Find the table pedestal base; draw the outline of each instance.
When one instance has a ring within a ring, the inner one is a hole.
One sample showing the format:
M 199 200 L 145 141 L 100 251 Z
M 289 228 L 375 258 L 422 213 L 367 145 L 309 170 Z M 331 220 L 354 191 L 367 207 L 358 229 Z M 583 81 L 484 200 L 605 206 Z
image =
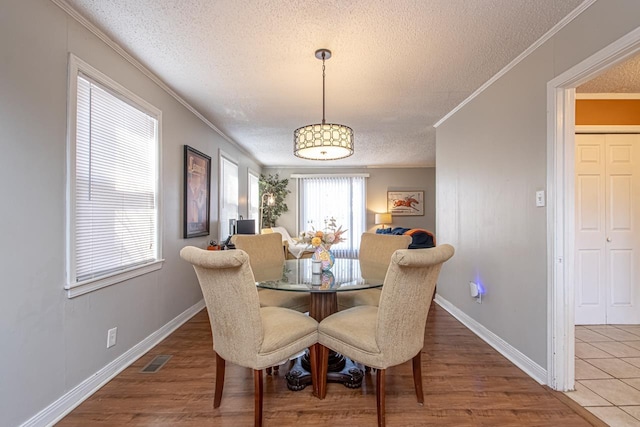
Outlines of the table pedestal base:
M 339 354 L 332 351 L 329 356 L 329 363 L 327 377 L 327 382 L 336 382 L 344 384 L 347 388 L 359 388 L 361 386 L 365 371 L 361 365 Z M 303 389 L 308 385 L 312 384 L 312 379 L 309 360 L 307 352 L 305 355 L 295 359 L 293 366 L 285 376 L 288 388 L 293 391 L 298 391 Z
M 338 382 L 343 384 L 349 388 L 357 388 L 361 387 L 365 371 L 363 366 L 333 351 L 330 351 L 327 378 L 327 382 Z M 311 292 L 309 315 L 319 322 L 338 311 L 337 292 Z M 308 352 L 302 356 L 297 358 L 289 371 L 285 376 L 288 388 L 293 391 L 297 391 L 303 389 L 312 382 Z

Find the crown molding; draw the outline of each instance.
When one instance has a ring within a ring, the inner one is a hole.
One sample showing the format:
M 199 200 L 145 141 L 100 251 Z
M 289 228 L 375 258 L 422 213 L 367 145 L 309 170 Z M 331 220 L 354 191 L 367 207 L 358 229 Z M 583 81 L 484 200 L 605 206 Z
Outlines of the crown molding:
M 114 41 L 101 30 L 83 16 L 64 0 L 50 0 L 106 44 L 112 49 L 135 67 L 186 108 L 220 136 L 249 158 L 259 165 L 264 166 L 245 148 L 225 134 L 184 99 L 172 89 L 162 80 Z
M 593 4 L 597 0 L 586 0 L 572 11 L 540 38 L 530 46 L 501 70 L 481 86 L 468 97 L 441 119 L 432 126 L 436 128 L 447 120 L 484 91 L 495 82 L 503 76 L 531 54 L 539 47 L 546 42 L 585 10 Z

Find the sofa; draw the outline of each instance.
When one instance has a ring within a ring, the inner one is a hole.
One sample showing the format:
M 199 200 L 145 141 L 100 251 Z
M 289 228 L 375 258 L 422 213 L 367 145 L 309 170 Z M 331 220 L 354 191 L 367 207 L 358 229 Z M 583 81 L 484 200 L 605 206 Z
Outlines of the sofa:
M 298 242 L 291 237 L 287 230 L 283 227 L 271 227 L 269 228 L 263 228 L 261 231 L 262 234 L 273 233 L 280 233 L 282 236 L 284 250 L 286 259 L 310 258 L 314 251 L 314 248 L 307 244 Z
M 429 230 L 417 228 L 411 229 L 412 228 L 397 227 L 393 228 L 389 227 L 390 228 L 381 228 L 376 230 L 376 234 L 408 235 L 412 237 L 412 241 L 408 248 L 411 249 L 430 248 L 436 246 L 436 240 L 434 234 Z

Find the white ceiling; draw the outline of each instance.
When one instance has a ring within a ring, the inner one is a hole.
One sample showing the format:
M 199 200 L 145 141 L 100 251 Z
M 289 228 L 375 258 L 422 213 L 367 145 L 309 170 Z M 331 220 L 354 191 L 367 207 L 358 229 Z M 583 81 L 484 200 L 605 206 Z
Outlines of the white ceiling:
M 435 132 L 433 125 L 538 39 L 583 1 L 579 0 L 184 0 L 67 0 L 69 4 L 147 67 L 225 134 L 244 148 L 265 166 L 435 166 Z M 292 154 L 294 128 L 321 121 L 322 115 L 322 63 L 313 56 L 317 48 L 329 48 L 334 54 L 326 64 L 326 121 L 352 126 L 355 134 L 355 154 L 347 159 L 327 163 L 299 159 Z

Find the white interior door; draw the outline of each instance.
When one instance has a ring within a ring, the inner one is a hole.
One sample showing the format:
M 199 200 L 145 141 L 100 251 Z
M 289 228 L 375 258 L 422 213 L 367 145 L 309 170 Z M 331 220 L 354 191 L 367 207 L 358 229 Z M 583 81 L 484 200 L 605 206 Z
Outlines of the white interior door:
M 576 138 L 576 305 L 575 324 L 621 324 L 638 323 L 640 319 L 640 301 L 636 269 L 639 254 L 636 229 L 639 223 L 640 203 L 640 176 L 638 154 L 640 136 L 636 134 L 578 134 Z
M 638 226 L 639 198 L 640 187 L 638 183 L 640 176 L 638 172 L 638 138 L 637 134 L 606 135 L 607 163 L 606 168 L 606 239 L 608 296 L 607 323 L 614 324 L 637 323 L 640 319 L 639 291 L 637 280 L 638 250 L 636 230 Z
M 596 135 L 576 134 L 576 181 L 575 189 L 576 199 L 575 203 L 576 217 L 575 245 L 576 249 L 575 260 L 576 271 L 575 278 L 575 295 L 576 299 L 575 324 L 606 324 L 606 292 L 605 288 L 606 270 L 605 260 L 606 256 L 604 243 L 606 238 L 605 227 L 605 135 Z

